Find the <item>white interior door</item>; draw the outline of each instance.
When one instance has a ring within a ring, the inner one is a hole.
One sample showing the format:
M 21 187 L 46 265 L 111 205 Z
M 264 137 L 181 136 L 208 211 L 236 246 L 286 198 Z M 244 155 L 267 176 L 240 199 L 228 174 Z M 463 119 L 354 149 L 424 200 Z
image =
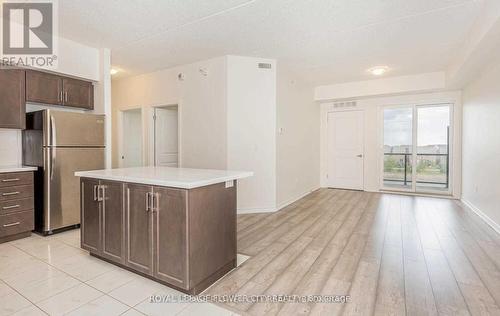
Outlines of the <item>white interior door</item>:
M 143 135 L 142 126 L 142 109 L 134 109 L 130 110 L 124 111 L 122 115 L 122 136 L 121 145 L 122 149 L 121 162 L 120 167 L 137 167 L 143 165 L 143 143 L 142 139 Z
M 363 111 L 341 111 L 328 113 L 328 187 L 337 188 L 363 190 L 364 146 L 364 116 Z
M 178 167 L 178 111 L 177 107 L 167 107 L 163 108 L 155 108 L 155 165 L 159 166 Z

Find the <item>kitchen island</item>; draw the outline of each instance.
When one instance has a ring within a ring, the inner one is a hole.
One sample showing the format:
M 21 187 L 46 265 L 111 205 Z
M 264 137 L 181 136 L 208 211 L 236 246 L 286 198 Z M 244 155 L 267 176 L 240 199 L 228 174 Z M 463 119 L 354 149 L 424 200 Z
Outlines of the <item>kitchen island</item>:
M 160 167 L 140 167 L 77 172 L 74 174 L 81 178 L 81 247 L 89 251 L 91 255 L 105 260 L 190 294 L 198 294 L 236 266 L 236 180 L 252 176 L 251 172 Z

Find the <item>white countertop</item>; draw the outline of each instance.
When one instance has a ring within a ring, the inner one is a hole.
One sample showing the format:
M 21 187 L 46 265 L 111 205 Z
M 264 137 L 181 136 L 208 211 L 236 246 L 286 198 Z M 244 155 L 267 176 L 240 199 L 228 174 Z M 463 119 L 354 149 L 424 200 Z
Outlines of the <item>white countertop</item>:
M 22 172 L 35 171 L 37 170 L 37 167 L 33 167 L 16 165 L 14 166 L 0 166 L 0 173 Z
M 162 167 L 137 167 L 133 168 L 124 168 L 74 172 L 76 176 L 124 182 L 152 185 L 189 189 L 200 187 L 223 182 L 240 179 L 253 176 L 253 172 L 241 171 L 217 170 Z

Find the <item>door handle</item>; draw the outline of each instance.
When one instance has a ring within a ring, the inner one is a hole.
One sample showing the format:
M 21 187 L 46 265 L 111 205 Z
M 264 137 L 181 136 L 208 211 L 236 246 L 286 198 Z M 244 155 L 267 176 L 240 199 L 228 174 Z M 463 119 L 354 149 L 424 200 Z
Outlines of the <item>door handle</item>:
M 364 156 L 362 154 L 358 154 L 357 156 L 356 154 L 356 157 L 361 158 Z

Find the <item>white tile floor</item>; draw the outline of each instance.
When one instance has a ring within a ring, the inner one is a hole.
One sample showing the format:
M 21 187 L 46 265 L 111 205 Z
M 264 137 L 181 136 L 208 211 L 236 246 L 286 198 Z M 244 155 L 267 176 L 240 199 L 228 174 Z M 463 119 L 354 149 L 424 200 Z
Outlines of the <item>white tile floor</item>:
M 159 315 L 163 316 L 174 315 L 189 316 L 204 315 L 237 315 L 232 312 L 215 305 L 206 303 L 149 303 L 149 296 L 156 294 L 164 295 L 168 294 L 182 295 L 182 293 L 90 256 L 86 251 L 80 249 L 80 230 L 73 230 L 49 237 L 43 237 L 33 234 L 31 237 L 7 243 L 0 244 L 0 316 L 7 315 L 104 315 L 108 316 L 119 315 L 133 316 L 138 315 Z M 238 265 L 244 262 L 249 257 L 238 255 Z

